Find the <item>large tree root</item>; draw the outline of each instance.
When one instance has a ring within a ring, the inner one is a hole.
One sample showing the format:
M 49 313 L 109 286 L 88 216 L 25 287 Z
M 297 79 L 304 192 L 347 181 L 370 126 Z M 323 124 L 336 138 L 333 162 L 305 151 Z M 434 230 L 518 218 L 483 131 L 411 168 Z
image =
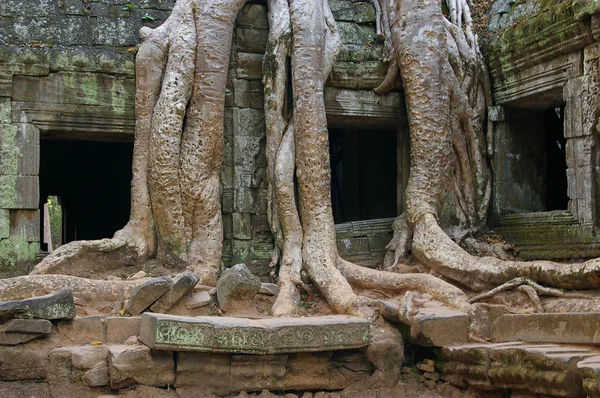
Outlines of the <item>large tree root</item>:
M 219 177 L 223 145 L 223 113 L 225 98 L 225 89 L 234 22 L 238 12 L 246 0 L 179 0 L 165 23 L 155 30 L 144 28 L 140 33 L 142 41 L 136 60 L 136 130 L 133 163 L 132 200 L 130 223 L 110 240 L 70 243 L 50 255 L 35 268 L 34 273 L 72 273 L 84 275 L 97 275 L 94 265 L 87 260 L 91 257 L 97 262 L 114 264 L 114 269 L 121 265 L 142 264 L 148 259 L 156 258 L 163 266 L 179 271 L 185 268 L 194 272 L 203 284 L 214 286 L 221 263 L 222 243 L 222 230 Z

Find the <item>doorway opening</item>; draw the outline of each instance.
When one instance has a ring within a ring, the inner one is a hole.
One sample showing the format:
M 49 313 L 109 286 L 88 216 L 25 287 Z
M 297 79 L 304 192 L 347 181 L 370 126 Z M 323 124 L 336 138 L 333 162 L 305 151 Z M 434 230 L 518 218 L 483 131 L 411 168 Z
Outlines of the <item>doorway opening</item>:
M 545 182 L 546 196 L 546 211 L 559 210 L 564 210 L 568 209 L 567 180 L 566 147 L 566 141 L 564 133 L 564 105 L 546 110 L 544 115 L 545 129 L 545 155 L 546 169 Z
M 130 206 L 130 191 L 133 143 L 110 142 L 40 140 L 40 204 L 49 203 L 48 218 L 44 217 L 44 211 L 40 212 L 42 217 L 41 242 L 47 242 L 44 238 L 45 222 L 51 221 L 50 230 L 60 228 L 60 239 L 55 239 L 62 244 L 77 240 L 88 240 L 112 237 L 115 232 L 126 224 L 129 218 Z M 51 211 L 56 205 L 60 205 L 60 222 L 51 218 L 58 216 Z M 42 243 L 42 250 L 47 251 L 47 243 Z
M 331 176 L 331 191 L 334 219 L 336 224 L 354 221 L 393 217 L 397 216 L 397 134 L 395 130 L 337 129 L 329 129 Z

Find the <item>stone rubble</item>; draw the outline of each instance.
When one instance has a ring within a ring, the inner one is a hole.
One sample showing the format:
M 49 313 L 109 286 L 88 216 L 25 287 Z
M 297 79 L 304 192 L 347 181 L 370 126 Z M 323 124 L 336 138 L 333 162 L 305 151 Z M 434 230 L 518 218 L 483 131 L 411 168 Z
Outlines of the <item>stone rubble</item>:
M 245 264 L 238 264 L 230 268 L 225 269 L 217 282 L 217 297 L 220 308 L 225 312 L 232 311 L 246 311 L 251 308 L 253 299 L 260 290 L 261 286 L 260 279 L 250 272 Z

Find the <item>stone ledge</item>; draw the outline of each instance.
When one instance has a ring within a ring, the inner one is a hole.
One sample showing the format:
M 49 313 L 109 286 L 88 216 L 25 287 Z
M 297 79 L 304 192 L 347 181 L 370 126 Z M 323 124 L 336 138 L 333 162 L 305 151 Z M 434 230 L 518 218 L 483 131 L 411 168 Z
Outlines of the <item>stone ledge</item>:
M 367 346 L 370 323 L 361 318 L 340 315 L 304 318 L 294 318 L 252 319 L 225 317 L 186 317 L 147 313 L 143 313 L 142 318 L 140 340 L 151 348 L 157 350 L 240 353 L 255 354 L 272 354 L 298 352 L 314 352 L 359 348 Z
M 526 315 L 514 314 L 503 315 L 494 322 L 491 328 L 491 337 L 493 341 L 502 342 L 520 340 L 532 343 L 558 343 L 581 344 L 600 344 L 600 336 L 598 332 L 600 328 L 600 313 L 544 313 L 542 314 L 530 314 Z

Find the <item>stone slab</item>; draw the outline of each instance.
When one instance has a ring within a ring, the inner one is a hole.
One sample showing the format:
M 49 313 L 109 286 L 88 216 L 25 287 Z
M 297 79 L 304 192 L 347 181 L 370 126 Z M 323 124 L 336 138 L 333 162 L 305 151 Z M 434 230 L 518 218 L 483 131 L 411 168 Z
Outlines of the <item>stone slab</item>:
M 192 273 L 179 275 L 173 278 L 173 283 L 168 292 L 161 297 L 150 307 L 150 311 L 155 312 L 162 313 L 166 312 L 170 309 L 189 292 L 192 290 L 199 280 L 200 279 Z
M 491 326 L 491 339 L 496 342 L 502 342 L 520 340 L 532 343 L 559 343 L 582 344 L 600 344 L 600 313 L 544 313 L 542 314 L 509 314 L 501 316 Z
M 468 314 L 445 307 L 435 307 L 431 308 L 420 308 L 418 313 L 414 318 L 415 321 L 412 327 L 411 334 L 416 337 L 417 342 L 422 345 L 428 346 L 441 347 L 458 344 L 464 344 L 468 342 L 468 336 L 470 324 L 470 317 Z
M 13 346 L 25 343 L 40 337 L 45 336 L 45 334 L 18 333 L 12 333 L 0 332 L 0 345 L 5 346 Z
M 72 289 L 69 287 L 65 287 L 58 292 L 46 295 L 23 300 L 3 302 L 0 302 L 0 315 L 16 317 L 17 318 L 36 318 L 52 320 L 65 319 L 72 319 L 76 316 Z
M 80 317 L 68 322 L 57 322 L 58 335 L 63 342 L 67 342 L 72 345 L 89 344 L 93 342 L 104 342 L 105 340 L 104 327 L 101 316 L 94 316 Z
M 329 351 L 364 347 L 368 344 L 369 322 L 361 318 L 340 315 L 332 316 L 297 318 L 250 319 L 226 317 L 185 317 L 148 313 L 144 313 L 139 337 L 143 343 L 156 350 L 245 353 L 250 354 L 277 354 L 281 353 Z
M 5 332 L 10 333 L 40 334 L 47 334 L 51 332 L 51 322 L 47 320 L 43 319 L 12 319 L 6 324 Z
M 155 303 L 158 299 L 169 291 L 173 284 L 173 282 L 170 278 L 158 277 L 149 280 L 135 287 L 131 295 L 128 303 L 126 309 L 129 314 L 134 316 L 139 315 Z

